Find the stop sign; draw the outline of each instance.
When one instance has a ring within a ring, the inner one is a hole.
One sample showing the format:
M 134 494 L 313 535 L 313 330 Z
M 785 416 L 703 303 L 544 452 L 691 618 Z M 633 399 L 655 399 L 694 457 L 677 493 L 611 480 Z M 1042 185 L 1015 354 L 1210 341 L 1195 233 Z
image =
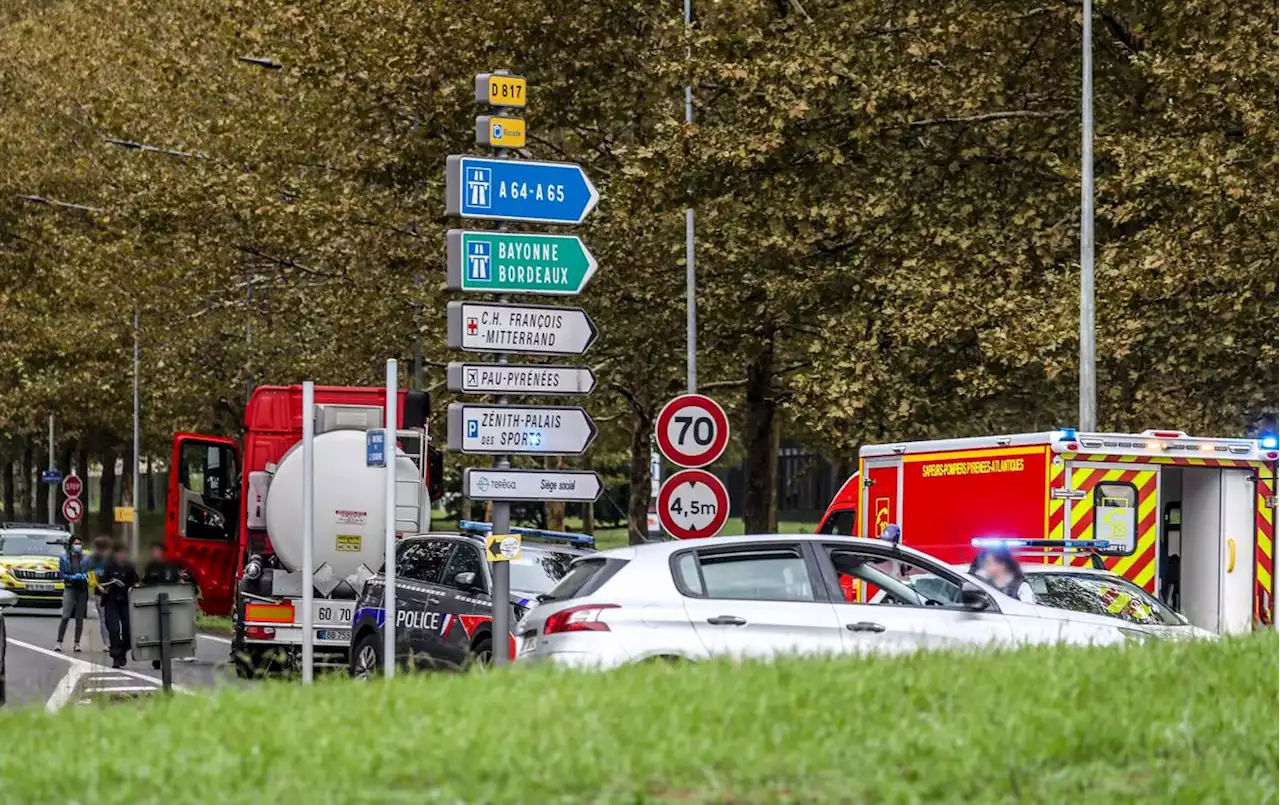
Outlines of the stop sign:
M 80 497 L 83 490 L 83 481 L 78 475 L 70 474 L 64 478 L 62 485 L 62 490 L 67 497 L 76 498 Z

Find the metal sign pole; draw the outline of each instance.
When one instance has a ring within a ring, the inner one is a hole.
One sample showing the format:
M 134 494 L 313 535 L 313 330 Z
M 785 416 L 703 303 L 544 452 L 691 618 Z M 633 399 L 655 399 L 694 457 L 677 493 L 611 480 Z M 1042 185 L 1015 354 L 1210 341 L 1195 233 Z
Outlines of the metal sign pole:
M 394 677 L 396 662 L 396 524 L 396 503 L 397 433 L 399 418 L 397 413 L 398 369 L 396 359 L 389 359 L 386 363 L 386 390 L 384 432 L 385 467 L 385 543 L 383 656 L 385 678 L 390 679 Z
M 695 244 L 695 212 L 690 205 L 686 210 L 685 243 L 686 261 L 687 348 L 687 392 L 692 394 L 697 392 L 697 361 L 696 350 L 697 328 L 696 301 Z M 685 124 L 693 124 L 693 102 L 692 87 L 691 83 L 685 86 Z M 692 19 L 692 0 L 684 0 L 684 19 L 687 33 L 691 33 Z M 687 49 L 687 63 L 691 62 L 691 44 Z
M 1093 103 L 1091 28 L 1092 0 L 1083 0 L 1082 85 L 1082 157 L 1080 260 L 1081 265 L 1080 304 L 1079 428 L 1083 431 L 1095 431 L 1097 426 L 1095 331 L 1094 248 Z
M 48 423 L 48 460 L 47 467 L 51 470 L 55 469 L 56 458 L 55 453 L 55 415 L 50 413 Z M 55 484 L 49 484 L 47 493 L 48 505 L 48 522 L 51 526 L 56 523 L 55 509 L 56 505 L 56 491 Z
M 132 501 L 133 513 L 131 527 L 131 547 L 134 558 L 139 555 L 140 542 L 139 525 L 140 444 L 140 351 L 139 310 L 135 308 L 133 319 L 134 339 L 133 352 L 133 423 L 132 476 Z
M 508 665 L 511 660 L 507 635 L 511 632 L 510 583 L 510 562 L 494 562 L 489 564 L 492 569 L 494 588 L 491 598 L 493 616 L 492 663 L 499 667 Z M 493 535 L 507 535 L 510 531 L 510 503 L 503 501 L 493 501 Z M 498 455 L 494 463 L 495 469 L 506 469 L 511 467 L 510 455 Z M 493 151 L 499 160 L 511 157 L 507 149 L 497 148 Z M 507 365 L 508 353 L 498 353 L 497 360 L 498 365 Z M 509 399 L 504 395 L 497 398 L 497 404 L 504 407 Z M 505 295 L 500 294 L 495 298 L 499 305 L 507 301 Z M 508 230 L 508 226 L 504 222 L 497 227 L 500 232 Z M 500 75 L 507 71 L 496 71 Z
M 302 641 L 301 658 L 303 683 L 308 684 L 313 681 L 314 669 L 314 437 L 315 409 L 313 381 L 305 381 L 302 386 L 303 450 L 303 498 L 302 621 Z

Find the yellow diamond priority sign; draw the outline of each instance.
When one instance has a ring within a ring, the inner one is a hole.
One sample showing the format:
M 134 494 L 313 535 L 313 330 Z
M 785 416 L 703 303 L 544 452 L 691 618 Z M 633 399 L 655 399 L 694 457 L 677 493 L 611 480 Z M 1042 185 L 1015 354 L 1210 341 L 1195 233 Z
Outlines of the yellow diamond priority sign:
M 515 560 L 521 558 L 521 536 L 514 535 L 486 535 L 485 553 L 489 562 L 502 562 Z

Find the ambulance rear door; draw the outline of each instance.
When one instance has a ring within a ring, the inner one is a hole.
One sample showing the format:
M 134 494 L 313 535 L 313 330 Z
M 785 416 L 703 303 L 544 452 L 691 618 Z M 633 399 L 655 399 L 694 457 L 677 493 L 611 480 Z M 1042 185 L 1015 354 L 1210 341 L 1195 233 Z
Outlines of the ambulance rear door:
M 1099 461 L 1073 459 L 1066 462 L 1066 495 L 1061 532 L 1062 538 L 1077 540 L 1106 540 L 1109 547 L 1099 550 L 1107 569 L 1129 579 L 1154 595 L 1158 589 L 1158 559 L 1157 542 L 1159 515 L 1160 467 L 1154 464 L 1127 462 L 1122 459 Z M 1081 567 L 1090 563 L 1088 555 L 1075 555 L 1062 560 Z M 1056 537 L 1060 531 L 1051 526 L 1051 534 Z
M 860 512 L 861 522 L 860 535 L 874 538 L 881 536 L 889 524 L 900 524 L 900 504 L 902 492 L 902 458 L 898 456 L 864 459 L 864 466 Z

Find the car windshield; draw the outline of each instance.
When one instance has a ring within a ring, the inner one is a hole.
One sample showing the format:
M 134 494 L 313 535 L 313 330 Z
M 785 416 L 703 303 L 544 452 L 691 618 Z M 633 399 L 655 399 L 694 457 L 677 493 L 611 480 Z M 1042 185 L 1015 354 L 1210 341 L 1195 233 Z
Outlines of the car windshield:
M 60 556 L 65 550 L 66 543 L 54 537 L 47 536 L 21 535 L 12 535 L 8 536 L 0 536 L 0 555 L 7 556 Z
M 1124 578 L 1112 575 L 1080 573 L 1033 573 L 1027 573 L 1027 580 L 1036 595 L 1037 603 L 1061 609 L 1117 618 L 1134 624 L 1181 626 L 1186 622 L 1172 610 L 1141 588 Z
M 521 557 L 510 562 L 510 585 L 512 590 L 534 596 L 548 592 L 555 587 L 568 572 L 570 564 L 578 555 L 571 553 L 540 548 L 531 548 L 527 542 L 523 547 Z

